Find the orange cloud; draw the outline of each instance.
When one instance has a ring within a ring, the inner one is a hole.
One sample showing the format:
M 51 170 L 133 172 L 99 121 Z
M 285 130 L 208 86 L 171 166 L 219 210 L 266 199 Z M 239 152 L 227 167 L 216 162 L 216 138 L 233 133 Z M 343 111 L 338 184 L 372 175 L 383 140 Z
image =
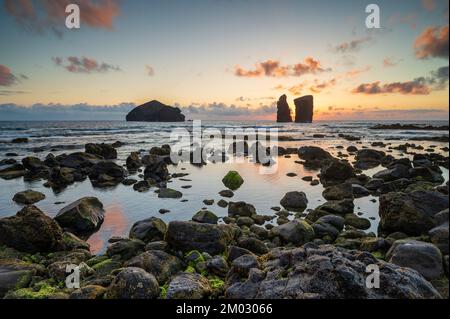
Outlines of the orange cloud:
M 313 85 L 309 88 L 311 92 L 315 93 L 319 93 L 328 88 L 332 87 L 336 85 L 337 81 L 334 77 L 333 79 L 319 83 L 316 79 L 316 84 Z
M 393 59 L 395 58 L 390 57 L 386 57 L 383 61 L 383 66 L 386 67 L 391 67 L 395 66 L 401 61 L 397 60 Z
M 274 77 L 301 76 L 307 74 L 315 74 L 323 72 L 331 71 L 331 69 L 325 69 L 321 66 L 321 62 L 311 57 L 306 57 L 303 62 L 298 63 L 293 65 L 282 65 L 280 61 L 272 60 L 268 60 L 264 62 L 257 63 L 255 66 L 255 69 L 249 70 L 245 69 L 238 65 L 235 68 L 234 75 L 240 77 Z
M 18 24 L 33 32 L 41 33 L 47 30 L 50 30 L 61 36 L 63 25 L 62 18 L 66 17 L 65 8 L 71 3 L 79 5 L 81 13 L 80 18 L 81 24 L 87 26 L 94 28 L 112 29 L 114 20 L 119 14 L 119 7 L 115 0 L 60 0 L 56 1 L 52 0 L 39 0 L 35 1 L 29 0 L 5 0 L 4 4 L 7 13 L 14 17 Z
M 414 45 L 416 57 L 420 59 L 426 59 L 430 57 L 438 57 L 447 59 L 449 54 L 449 26 L 438 27 L 430 26 L 425 29 L 422 33 L 415 41 Z
M 350 78 L 359 76 L 359 75 L 367 72 L 371 70 L 371 66 L 366 66 L 365 68 L 359 69 L 353 69 L 347 72 L 346 73 L 345 75 Z

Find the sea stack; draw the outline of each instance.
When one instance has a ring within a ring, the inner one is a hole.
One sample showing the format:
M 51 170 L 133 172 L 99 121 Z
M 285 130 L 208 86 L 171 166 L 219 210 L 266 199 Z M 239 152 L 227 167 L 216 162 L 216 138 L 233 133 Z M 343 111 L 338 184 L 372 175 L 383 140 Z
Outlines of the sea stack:
M 181 112 L 179 108 L 166 105 L 158 101 L 153 100 L 135 108 L 127 114 L 126 119 L 127 121 L 144 122 L 185 122 L 185 116 Z
M 298 123 L 312 123 L 313 121 L 313 114 L 314 110 L 313 97 L 312 95 L 307 95 L 294 100 L 295 105 L 296 109 L 296 117 L 295 122 Z
M 287 97 L 286 95 L 282 95 L 279 99 L 277 103 L 277 122 L 292 122 L 291 111 L 289 106 L 287 102 Z

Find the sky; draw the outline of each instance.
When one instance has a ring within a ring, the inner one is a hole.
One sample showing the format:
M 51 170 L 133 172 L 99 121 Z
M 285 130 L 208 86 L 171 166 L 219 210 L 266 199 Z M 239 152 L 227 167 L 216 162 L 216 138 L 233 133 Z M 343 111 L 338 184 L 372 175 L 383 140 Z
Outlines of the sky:
M 386 0 L 372 1 L 380 7 L 381 29 L 366 28 L 366 7 L 370 2 L 362 0 L 189 0 L 0 0 L 0 120 L 25 119 L 119 119 L 135 106 L 153 100 L 180 107 L 189 119 L 275 119 L 276 101 L 285 93 L 293 110 L 293 98 L 313 93 L 315 104 L 315 120 L 402 119 L 446 119 L 448 115 L 449 16 L 447 0 Z M 80 6 L 81 29 L 67 29 L 65 7 L 72 2 Z

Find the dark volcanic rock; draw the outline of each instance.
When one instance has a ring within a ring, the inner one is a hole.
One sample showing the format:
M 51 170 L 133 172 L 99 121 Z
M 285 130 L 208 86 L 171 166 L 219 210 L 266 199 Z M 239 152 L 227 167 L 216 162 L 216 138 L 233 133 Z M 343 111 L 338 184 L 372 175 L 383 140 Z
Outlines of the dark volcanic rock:
M 389 234 L 396 232 L 402 232 L 406 234 L 414 236 L 423 234 L 427 234 L 429 230 L 436 226 L 435 215 L 449 207 L 449 200 L 448 196 L 442 194 L 434 191 L 416 191 L 408 194 L 392 192 L 381 196 L 379 211 L 380 219 L 379 230 L 383 233 Z
M 355 177 L 354 169 L 349 163 L 336 160 L 334 160 L 327 163 L 322 167 L 320 175 L 320 180 L 322 184 L 326 187 L 334 185 L 343 183 L 348 179 Z
M 386 255 L 386 257 L 390 262 L 400 266 L 414 269 L 417 271 L 427 279 L 430 280 L 436 279 L 440 277 L 444 274 L 442 255 L 438 248 L 432 244 L 414 240 L 397 240 L 393 245 Z
M 245 273 L 233 267 L 228 276 L 225 297 L 231 299 L 372 299 L 425 299 L 432 298 L 436 299 L 441 297 L 434 287 L 416 271 L 377 260 L 368 252 L 352 251 L 327 245 L 316 248 L 299 248 L 287 250 L 275 249 L 260 258 L 262 262 L 260 266 L 254 262 Z M 380 289 L 371 289 L 366 286 L 367 273 L 365 268 L 369 265 L 377 265 L 380 270 Z
M 126 121 L 147 122 L 185 122 L 185 116 L 181 113 L 181 109 L 162 104 L 158 101 L 154 100 L 147 103 L 139 106 L 132 110 L 126 117 Z
M 292 122 L 291 111 L 289 106 L 287 102 L 287 97 L 286 95 L 282 95 L 279 99 L 277 103 L 277 122 Z
M 106 293 L 107 299 L 156 299 L 159 295 L 160 290 L 159 285 L 155 277 L 141 268 L 129 267 L 124 269 L 117 275 Z
M 186 253 L 195 250 L 208 253 L 212 255 L 223 253 L 226 249 L 228 245 L 234 238 L 234 231 L 232 227 L 227 225 L 220 225 L 204 224 L 193 222 L 174 221 L 169 223 L 168 229 L 166 235 L 166 240 L 173 249 L 182 251 Z
M 31 253 L 44 252 L 50 252 L 62 249 L 62 242 L 63 232 L 59 225 L 35 206 L 26 206 L 14 216 L 0 219 L 0 244 L 22 251 Z
M 95 197 L 85 197 L 74 202 L 60 210 L 55 219 L 61 226 L 69 229 L 76 234 L 81 234 L 91 232 L 97 230 L 103 222 L 104 218 L 104 213 L 103 204 Z
M 312 123 L 313 121 L 313 111 L 314 113 L 313 96 L 311 95 L 307 95 L 309 96 L 304 96 L 294 100 L 295 105 L 296 109 L 296 117 L 295 122 L 300 123 Z
M 163 240 L 167 229 L 167 225 L 160 219 L 155 217 L 151 217 L 141 221 L 136 222 L 132 227 L 130 231 L 129 237 L 134 239 L 138 239 L 148 243 L 150 242 Z
M 27 190 L 25 191 L 19 192 L 14 195 L 13 200 L 18 203 L 28 205 L 33 204 L 42 200 L 45 199 L 45 195 L 39 192 L 31 190 Z
M 105 159 L 116 159 L 117 157 L 117 152 L 115 148 L 111 145 L 104 143 L 100 144 L 89 143 L 85 145 L 85 149 L 86 153 L 94 155 L 99 156 Z

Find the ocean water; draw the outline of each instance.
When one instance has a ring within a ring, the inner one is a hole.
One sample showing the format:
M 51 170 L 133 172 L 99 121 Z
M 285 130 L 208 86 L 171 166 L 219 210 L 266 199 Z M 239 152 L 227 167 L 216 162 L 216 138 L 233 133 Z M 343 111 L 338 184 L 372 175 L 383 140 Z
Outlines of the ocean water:
M 103 252 L 107 245 L 107 240 L 113 236 L 126 236 L 133 223 L 152 216 L 156 216 L 168 222 L 174 220 L 189 220 L 194 214 L 205 206 L 203 199 L 215 199 L 215 204 L 207 208 L 222 217 L 227 215 L 227 209 L 218 207 L 216 202 L 222 198 L 217 193 L 225 188 L 221 181 L 224 175 L 230 170 L 237 170 L 246 181 L 231 200 L 249 202 L 256 207 L 258 214 L 273 215 L 271 207 L 278 206 L 282 197 L 289 191 L 302 191 L 306 193 L 309 202 L 308 209 L 313 209 L 325 202 L 322 196 L 323 185 L 313 186 L 301 179 L 304 176 L 315 176 L 320 172 L 308 170 L 295 162 L 298 158 L 295 154 L 290 158 L 278 157 L 278 170 L 272 174 L 260 174 L 260 165 L 242 159 L 242 163 L 220 163 L 197 167 L 187 163 L 169 166 L 169 173 L 190 173 L 185 177 L 189 182 L 174 178 L 168 187 L 179 190 L 183 193 L 183 202 L 179 199 L 159 199 L 153 189 L 144 193 L 135 192 L 132 187 L 121 185 L 111 188 L 102 189 L 94 188 L 89 180 L 71 185 L 58 194 L 43 186 L 43 181 L 26 182 L 22 178 L 6 181 L 0 179 L 0 218 L 14 215 L 22 207 L 11 200 L 15 193 L 28 189 L 40 191 L 46 195 L 46 199 L 36 204 L 50 216 L 55 216 L 61 208 L 84 196 L 96 196 L 103 202 L 106 210 L 105 221 L 99 231 L 92 235 L 89 240 L 93 252 Z M 117 149 L 118 153 L 117 163 L 122 166 L 130 152 L 141 150 L 142 156 L 152 147 L 171 143 L 170 136 L 173 129 L 182 127 L 192 131 L 192 123 L 147 123 L 105 122 L 0 122 L 0 160 L 7 158 L 6 153 L 18 153 L 17 160 L 30 155 L 43 158 L 50 152 L 56 155 L 83 150 L 86 143 L 112 143 L 116 141 L 124 142 L 124 146 Z M 340 151 L 336 146 L 344 146 L 344 153 L 347 146 L 354 145 L 359 148 L 365 146 L 381 150 L 384 148 L 370 147 L 371 142 L 380 141 L 396 146 L 410 140 L 424 137 L 448 135 L 447 131 L 425 131 L 391 130 L 387 131 L 371 130 L 370 127 L 383 122 L 358 121 L 350 122 L 317 122 L 313 124 L 282 124 L 271 122 L 226 122 L 204 121 L 201 128 L 244 128 L 277 129 L 279 136 L 291 136 L 295 141 L 278 142 L 281 147 L 297 147 L 311 145 L 320 146 L 335 155 Z M 362 213 L 362 217 L 371 218 L 372 227 L 368 231 L 377 232 L 378 222 L 378 200 L 371 202 L 372 196 L 355 200 L 356 212 Z M 421 141 L 411 141 L 427 148 L 434 145 L 436 151 L 448 156 L 441 148 L 448 147 L 448 143 Z M 360 137 L 361 141 L 350 142 L 340 138 L 339 133 Z M 10 144 L 10 140 L 19 137 L 26 137 L 30 139 L 28 144 Z M 448 121 L 409 122 L 427 125 L 448 125 Z M 367 175 L 371 176 L 383 168 L 379 167 L 363 172 Z M 159 209 L 167 209 L 171 212 L 161 216 Z M 448 170 L 442 168 L 446 182 L 448 179 Z M 397 151 L 392 152 L 395 157 L 406 156 Z M 297 173 L 296 177 L 285 176 L 291 172 Z M 318 134 L 323 134 L 325 138 L 314 138 Z M 191 185 L 191 189 L 182 189 L 186 185 Z M 350 155 L 349 160 L 354 161 Z

